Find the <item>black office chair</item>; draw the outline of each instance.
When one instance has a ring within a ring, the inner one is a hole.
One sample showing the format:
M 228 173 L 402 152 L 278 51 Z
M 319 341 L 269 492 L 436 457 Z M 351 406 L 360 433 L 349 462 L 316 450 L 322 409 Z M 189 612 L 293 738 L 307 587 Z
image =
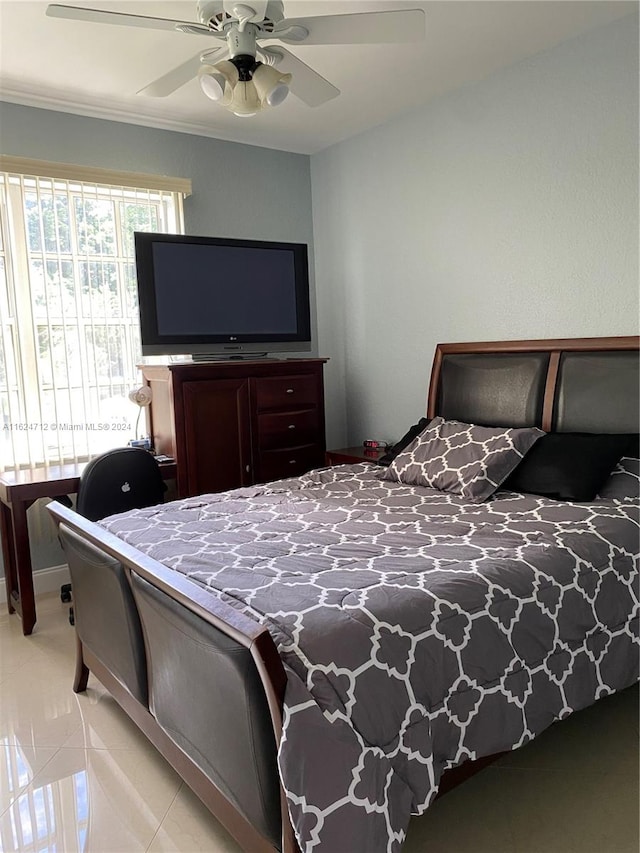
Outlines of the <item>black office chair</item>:
M 138 448 L 125 447 L 108 451 L 93 459 L 85 468 L 80 478 L 76 507 L 77 512 L 90 520 L 95 521 L 114 514 L 155 505 L 163 502 L 166 488 L 159 466 L 154 457 L 148 451 Z
M 124 447 L 108 451 L 92 459 L 82 473 L 78 488 L 76 507 L 77 512 L 93 522 L 114 514 L 163 503 L 166 486 L 156 460 L 148 451 L 138 448 Z M 71 601 L 72 584 L 64 584 L 61 588 L 61 601 L 66 602 Z M 70 624 L 74 624 L 73 607 L 69 615 Z

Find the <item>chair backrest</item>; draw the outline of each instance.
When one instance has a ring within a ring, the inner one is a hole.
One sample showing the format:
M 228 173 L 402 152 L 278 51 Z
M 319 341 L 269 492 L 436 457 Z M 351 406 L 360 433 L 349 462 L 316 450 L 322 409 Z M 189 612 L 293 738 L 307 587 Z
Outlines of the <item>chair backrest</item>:
M 162 503 L 166 488 L 158 464 L 152 455 L 144 449 L 125 447 L 108 451 L 93 459 L 86 467 L 81 475 L 77 498 L 76 511 L 88 519 L 95 521 L 114 514 L 137 508 L 142 508 Z

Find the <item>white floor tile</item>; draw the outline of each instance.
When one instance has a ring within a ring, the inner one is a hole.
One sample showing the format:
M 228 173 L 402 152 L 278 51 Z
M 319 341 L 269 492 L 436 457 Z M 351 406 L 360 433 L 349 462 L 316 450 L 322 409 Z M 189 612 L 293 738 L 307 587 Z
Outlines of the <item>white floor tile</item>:
M 65 747 L 89 747 L 108 750 L 125 749 L 133 745 L 141 746 L 149 744 L 147 739 L 118 704 L 94 678 L 90 676 L 90 686 L 84 694 L 77 694 L 76 698 L 81 719 L 81 726 L 75 730 L 64 744 Z
M 187 786 L 183 785 L 173 803 L 148 849 L 148 853 L 242 853 L 241 848 L 204 806 Z
M 0 744 L 0 815 L 4 812 L 9 806 L 27 787 L 33 780 L 34 776 L 46 765 L 57 752 L 57 748 L 34 748 L 27 746 L 9 744 L 5 738 Z
M 87 853 L 133 853 L 146 849 L 157 831 L 181 785 L 179 778 L 155 751 L 133 748 L 110 751 L 90 749 L 60 749 L 8 808 L 0 820 L 0 832 L 5 843 L 9 838 L 17 851 L 30 849 L 30 839 L 46 837 L 46 845 L 37 849 L 56 849 L 65 853 L 80 851 Z
M 92 675 L 86 692 L 76 696 L 72 690 L 76 637 L 68 622 L 68 608 L 54 595 L 39 599 L 37 632 L 23 638 L 18 617 L 0 616 L 0 849 L 18 853 L 56 850 L 60 853 L 239 853 L 240 847 L 183 783 Z M 437 801 L 422 817 L 412 819 L 404 853 L 637 853 L 638 690 L 634 688 L 600 703 L 553 727 L 526 748 L 512 753 Z

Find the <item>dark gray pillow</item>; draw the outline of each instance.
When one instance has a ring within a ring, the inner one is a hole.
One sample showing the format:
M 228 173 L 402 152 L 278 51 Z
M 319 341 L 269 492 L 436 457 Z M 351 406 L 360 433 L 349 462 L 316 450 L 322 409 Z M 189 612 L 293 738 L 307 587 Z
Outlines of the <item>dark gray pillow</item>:
M 637 500 L 640 496 L 640 459 L 624 457 L 619 461 L 608 479 L 598 492 L 597 499 Z
M 518 465 L 526 453 L 545 432 L 536 428 L 524 428 L 484 427 L 436 417 L 431 423 L 390 465 L 379 477 L 383 480 L 393 480 L 409 485 L 420 485 L 459 495 L 473 503 L 480 503 L 487 499 Z
M 534 446 L 521 463 L 502 485 L 505 490 L 539 495 L 562 501 L 585 502 L 593 500 L 610 475 L 616 464 L 624 455 L 632 455 L 630 451 L 638 444 L 636 434 L 548 433 Z
M 378 460 L 378 464 L 387 466 L 429 425 L 431 419 L 421 418 L 416 424 L 412 425 L 402 438 L 397 442 L 382 456 Z

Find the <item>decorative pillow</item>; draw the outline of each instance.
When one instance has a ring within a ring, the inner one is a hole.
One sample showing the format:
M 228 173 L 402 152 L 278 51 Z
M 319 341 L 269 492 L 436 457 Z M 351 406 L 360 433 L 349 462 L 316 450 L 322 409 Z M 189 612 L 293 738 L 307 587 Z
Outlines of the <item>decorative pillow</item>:
M 640 496 L 640 459 L 627 457 L 622 457 L 613 471 L 600 490 L 597 497 L 599 499 L 637 500 Z
M 488 498 L 521 461 L 524 455 L 544 433 L 536 428 L 522 428 L 484 427 L 436 417 L 431 423 L 390 465 L 379 477 L 384 480 L 394 480 L 410 485 L 421 485 L 460 495 L 473 503 L 480 503 Z
M 382 456 L 378 460 L 378 464 L 388 466 L 397 456 L 403 450 L 430 424 L 431 420 L 426 418 L 421 418 L 416 424 L 412 425 L 402 438 L 396 443 Z
M 513 491 L 536 494 L 559 500 L 585 502 L 593 500 L 610 475 L 619 459 L 637 442 L 637 436 L 621 434 L 550 433 L 544 436 L 503 484 L 503 488 Z

